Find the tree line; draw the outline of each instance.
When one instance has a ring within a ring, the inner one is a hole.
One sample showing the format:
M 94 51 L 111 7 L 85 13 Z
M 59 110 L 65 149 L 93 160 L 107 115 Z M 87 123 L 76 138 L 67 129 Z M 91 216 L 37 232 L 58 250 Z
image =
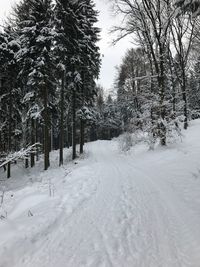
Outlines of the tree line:
M 72 158 L 76 159 L 76 142 L 80 142 L 80 153 L 83 153 L 85 126 L 96 93 L 95 80 L 99 76 L 100 64 L 100 56 L 98 42 L 100 29 L 96 27 L 98 13 L 92 0 L 72 1 L 58 0 L 54 2 L 50 0 L 23 0 L 13 8 L 12 16 L 6 23 L 0 34 L 0 152 L 2 156 L 37 143 L 41 143 L 44 154 L 44 169 L 47 170 L 50 165 L 49 154 L 51 149 L 60 149 L 59 165 L 63 165 L 63 147 L 72 145 L 73 149 Z M 28 156 L 26 160 L 26 168 L 29 164 L 33 167 L 38 156 L 38 152 L 30 154 L 30 164 Z
M 0 158 L 8 157 L 12 152 L 34 146 L 34 151 L 30 150 L 25 160 L 25 166 L 34 166 L 39 154 L 39 148 L 34 144 L 41 144 L 44 155 L 44 170 L 48 169 L 50 163 L 49 154 L 52 149 L 59 149 L 59 165 L 63 164 L 63 148 L 72 146 L 72 160 L 77 157 L 76 144 L 80 144 L 79 153 L 83 153 L 83 149 L 85 140 L 110 139 L 124 132 L 142 131 L 147 132 L 149 141 L 152 147 L 158 139 L 160 144 L 165 146 L 174 132 L 180 133 L 181 128 L 187 129 L 190 119 L 200 118 L 200 41 L 199 37 L 200 23 L 198 16 L 200 3 L 195 0 L 190 2 L 182 0 L 112 0 L 114 11 L 123 18 L 122 23 L 114 27 L 111 32 L 118 34 L 114 43 L 128 35 L 132 36 L 135 44 L 134 48 L 128 50 L 118 67 L 113 89 L 115 96 L 106 95 L 102 87 L 94 82 L 99 74 L 101 63 L 98 44 L 100 29 L 96 27 L 98 13 L 92 0 L 55 0 L 23 0 L 14 8 L 12 19 L 9 19 L 0 35 Z M 10 176 L 10 163 L 8 163 L 8 176 Z
M 122 16 L 122 23 L 113 28 L 112 32 L 117 34 L 116 42 L 129 35 L 133 36 L 133 41 L 136 47 L 128 51 L 119 67 L 115 84 L 117 91 L 117 105 L 121 110 L 121 115 L 125 129 L 131 128 L 138 129 L 142 129 L 150 134 L 153 144 L 159 139 L 161 145 L 166 145 L 169 137 L 173 131 L 180 132 L 182 123 L 185 130 L 188 126 L 188 121 L 192 118 L 197 118 L 200 114 L 200 89 L 199 85 L 200 79 L 199 73 L 200 73 L 199 65 L 200 59 L 199 39 L 200 25 L 198 14 L 200 3 L 197 1 L 192 1 L 189 6 L 187 1 L 155 0 L 150 1 L 146 0 L 114 0 L 113 5 L 114 11 Z

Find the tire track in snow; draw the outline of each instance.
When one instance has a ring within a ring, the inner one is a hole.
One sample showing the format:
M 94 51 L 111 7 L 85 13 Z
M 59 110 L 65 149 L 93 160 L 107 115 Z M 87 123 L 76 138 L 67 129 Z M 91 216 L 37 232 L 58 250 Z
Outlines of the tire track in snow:
M 65 258 L 69 265 L 66 266 L 80 266 L 85 263 L 81 263 L 77 257 L 77 256 L 84 247 L 88 248 L 92 246 L 93 235 L 96 236 L 96 226 L 98 221 L 101 225 L 110 222 L 105 220 L 108 214 L 106 214 L 108 210 L 104 208 L 111 206 L 112 208 L 112 201 L 116 199 L 110 193 L 110 189 L 112 185 L 108 186 L 108 194 L 105 193 L 105 185 L 101 184 L 105 182 L 104 178 L 99 184 L 97 192 L 90 198 L 73 213 L 71 217 L 66 220 L 61 218 L 59 224 L 56 228 L 64 229 L 62 232 L 59 230 L 52 234 L 49 233 L 48 240 L 44 240 L 43 249 L 45 250 L 42 253 L 38 250 L 35 256 L 31 255 L 32 259 L 29 259 L 29 265 L 27 260 L 25 266 L 33 266 L 40 264 L 43 264 L 42 266 L 54 266 L 60 262 L 60 266 L 61 266 L 63 259 L 61 260 L 58 258 Z M 101 252 L 102 256 L 108 259 L 109 253 L 107 250 L 102 238 L 99 241 L 100 245 L 102 248 Z M 57 250 L 58 255 L 55 255 L 55 259 L 51 259 L 51 263 L 48 258 L 44 264 L 44 261 L 44 256 L 56 250 Z M 61 253 L 58 253 L 59 247 L 59 243 L 67 249 L 64 252 L 61 248 Z M 71 248 L 68 244 L 68 238 L 70 241 L 74 239 L 71 245 Z M 81 233 L 85 231 L 87 234 L 87 236 L 82 236 Z M 100 166 L 100 170 L 99 177 L 102 173 L 102 166 Z M 106 262 L 109 260 L 103 259 L 99 262 L 101 263 L 102 261 Z M 110 266 L 112 267 L 112 261 L 110 258 Z M 112 168 L 112 173 L 115 173 L 115 169 Z M 98 210 L 97 207 L 102 207 L 102 209 Z M 73 232 L 78 231 L 78 235 Z M 97 177 L 98 177 L 96 169 L 96 173 Z
M 169 199 L 166 199 L 166 192 L 162 191 L 156 183 L 155 185 L 152 180 L 144 171 L 139 169 L 133 165 L 129 163 L 131 167 L 136 169 L 136 173 L 138 173 L 137 185 L 141 184 L 141 188 L 144 188 L 146 192 L 149 197 L 144 198 L 144 203 L 147 203 L 148 199 L 148 205 L 146 205 L 146 209 L 150 209 L 152 213 L 155 216 L 157 224 L 152 226 L 155 229 L 160 229 L 160 234 L 156 243 L 160 245 L 159 249 L 161 254 L 160 259 L 165 261 L 169 263 L 166 263 L 164 261 L 162 266 L 178 266 L 182 267 L 185 266 L 198 267 L 200 262 L 199 251 L 199 245 L 196 241 L 193 235 L 188 226 L 180 215 L 176 213 L 179 211 L 179 207 L 171 205 Z M 150 189 L 151 189 L 157 194 L 150 194 Z M 168 262 L 171 256 L 174 261 L 172 262 Z M 165 239 L 159 238 L 164 235 Z M 152 208 L 150 205 L 152 201 L 153 203 Z M 166 255 L 166 250 L 168 250 L 168 255 Z M 175 203 L 177 205 L 178 201 L 177 199 Z M 160 246 L 162 249 L 161 251 Z M 151 220 L 148 221 L 151 222 Z

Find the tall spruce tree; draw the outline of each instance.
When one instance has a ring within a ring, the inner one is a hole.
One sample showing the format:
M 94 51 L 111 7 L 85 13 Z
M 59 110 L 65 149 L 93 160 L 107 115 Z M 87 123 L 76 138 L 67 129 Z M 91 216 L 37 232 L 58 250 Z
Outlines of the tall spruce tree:
M 52 51 L 52 47 L 54 35 L 52 28 L 53 27 L 52 20 L 53 16 L 52 11 L 52 4 L 51 0 L 32 0 L 28 1 L 23 1 L 15 8 L 17 31 L 18 31 L 21 48 L 17 55 L 18 62 L 21 66 L 20 76 L 23 78 L 24 94 L 24 99 L 27 105 L 27 116 L 28 123 L 31 127 L 31 141 L 32 145 L 35 141 L 34 133 L 35 133 L 36 120 L 41 117 L 44 129 L 43 131 L 44 149 L 44 169 L 47 170 L 50 164 L 49 160 L 50 140 L 50 116 L 51 104 L 54 94 L 54 83 Z M 32 155 L 31 161 L 31 165 L 34 166 L 34 155 Z
M 0 103 L 0 110 L 1 114 L 0 119 L 0 136 L 1 144 L 5 143 L 4 144 L 4 151 L 8 154 L 15 150 L 20 148 L 16 143 L 17 134 L 21 133 L 19 128 L 17 132 L 18 125 L 20 122 L 20 100 L 19 102 L 20 92 L 17 87 L 17 83 L 16 81 L 18 73 L 18 68 L 16 62 L 15 55 L 19 48 L 19 44 L 15 41 L 16 37 L 16 33 L 8 25 L 0 35 L 0 66 L 1 80 Z M 10 178 L 11 174 L 11 165 L 9 161 L 7 171 L 7 178 Z
M 80 153 L 83 153 L 84 138 L 84 134 L 85 130 L 84 129 L 87 122 L 87 109 L 91 106 L 93 101 L 96 94 L 95 88 L 95 79 L 98 78 L 100 67 L 100 58 L 99 47 L 97 46 L 97 42 L 99 39 L 99 35 L 100 29 L 94 26 L 98 21 L 97 17 L 98 13 L 95 9 L 95 6 L 92 0 L 84 0 L 81 7 L 82 11 L 82 14 L 80 14 L 80 22 L 81 22 L 80 26 L 82 30 L 83 34 L 83 38 L 80 40 L 83 52 L 81 56 L 81 78 L 82 82 L 80 95 L 81 99 L 80 105 L 81 115 L 83 116 L 79 116 L 80 122 Z
M 97 13 L 94 9 L 94 4 L 90 1 L 67 1 L 57 0 L 55 8 L 56 39 L 56 46 L 55 50 L 57 54 L 58 63 L 63 69 L 63 81 L 66 81 L 65 88 L 62 87 L 61 93 L 61 103 L 64 103 L 62 99 L 65 95 L 64 91 L 66 92 L 71 103 L 72 125 L 72 158 L 76 159 L 76 128 L 77 122 L 76 113 L 78 108 L 83 108 L 87 102 L 93 98 L 91 97 L 95 94 L 94 87 L 94 80 L 98 75 L 100 63 L 100 55 L 98 51 L 99 50 L 97 45 L 99 29 L 93 26 L 97 21 Z M 84 119 L 79 117 L 81 122 L 80 125 L 80 144 L 80 152 L 83 153 L 84 131 Z M 61 126 L 60 133 L 60 164 L 63 164 L 63 126 Z M 61 106 L 61 125 L 63 125 L 63 104 Z

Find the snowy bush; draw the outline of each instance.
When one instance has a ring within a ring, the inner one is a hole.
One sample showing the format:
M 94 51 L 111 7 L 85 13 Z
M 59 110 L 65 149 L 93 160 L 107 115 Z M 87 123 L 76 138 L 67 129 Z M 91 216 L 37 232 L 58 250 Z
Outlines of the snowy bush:
M 133 141 L 132 135 L 129 133 L 127 132 L 123 134 L 119 137 L 119 147 L 120 151 L 126 152 L 130 150 L 133 145 L 134 142 Z
M 166 133 L 167 145 L 169 144 L 178 142 L 182 140 L 182 134 L 181 130 L 183 127 L 184 116 L 179 116 L 174 119 L 171 119 L 171 121 L 163 121 L 164 127 L 165 125 Z M 145 140 L 145 141 L 148 145 L 150 150 L 154 149 L 156 145 L 160 144 L 159 131 L 158 127 L 156 124 L 152 125 L 149 124 L 149 127 L 145 129 L 147 134 Z
M 182 141 L 182 135 L 183 137 L 181 130 L 182 127 L 183 129 L 183 125 L 184 117 L 182 116 L 180 116 L 170 122 L 168 125 L 167 132 L 167 143 L 169 144 L 179 142 L 177 141 Z
M 148 138 L 147 133 L 146 133 L 141 130 L 137 130 L 137 131 L 130 133 L 131 132 L 127 132 L 123 134 L 117 139 L 119 144 L 119 150 L 123 152 L 128 152 L 131 148 L 132 147 L 138 144 L 146 142 Z

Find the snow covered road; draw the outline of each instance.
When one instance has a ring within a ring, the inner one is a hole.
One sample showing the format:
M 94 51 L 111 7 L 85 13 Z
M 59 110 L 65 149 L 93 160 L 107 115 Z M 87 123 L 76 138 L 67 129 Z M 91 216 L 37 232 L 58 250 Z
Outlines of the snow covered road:
M 190 128 L 183 143 L 167 149 L 158 149 L 154 151 L 147 151 L 146 148 L 135 147 L 128 156 L 118 152 L 116 141 L 99 141 L 87 145 L 88 157 L 72 168 L 70 174 L 64 169 L 55 169 L 42 174 L 42 179 L 20 189 L 12 190 L 13 197 L 10 201 L 10 190 L 4 195 L 9 205 L 3 207 L 8 211 L 8 218 L 0 221 L 0 267 L 110 267 L 200 267 L 200 145 L 199 139 L 200 125 L 199 121 Z

